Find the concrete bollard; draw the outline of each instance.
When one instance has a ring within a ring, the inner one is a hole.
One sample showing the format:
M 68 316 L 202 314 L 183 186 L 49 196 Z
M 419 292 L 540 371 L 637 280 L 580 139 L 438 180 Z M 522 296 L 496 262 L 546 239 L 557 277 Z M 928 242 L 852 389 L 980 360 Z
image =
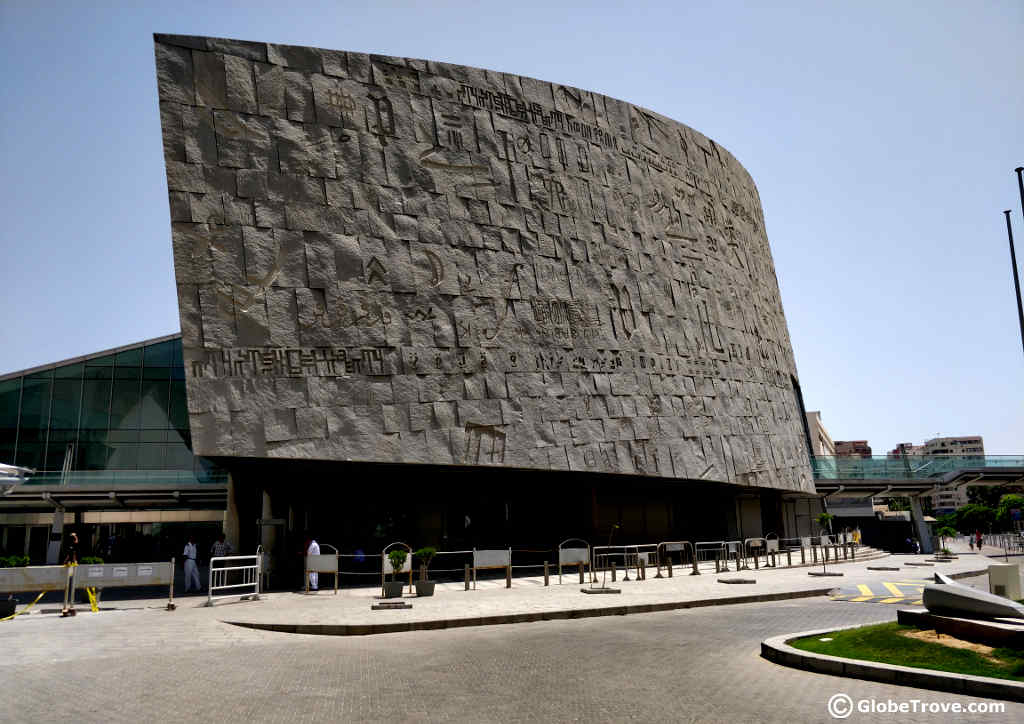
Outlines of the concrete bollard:
M 611 578 L 612 582 L 616 582 L 617 572 L 617 566 L 613 561 L 611 568 Z
M 792 565 L 792 550 L 787 548 L 786 552 L 787 558 L 787 567 L 791 567 Z
M 817 547 L 813 545 L 811 546 L 812 558 L 812 562 L 817 565 L 818 560 L 817 551 Z
M 673 575 L 673 568 L 671 560 L 671 557 L 667 562 L 667 577 L 672 579 Z
M 754 566 L 755 570 L 759 570 L 759 556 L 756 550 L 755 551 L 753 556 L 754 562 Z
M 806 562 L 806 558 L 805 549 L 803 545 L 801 543 L 800 550 L 801 564 L 805 564 Z
M 549 586 L 549 562 L 545 560 L 544 565 L 544 586 Z
M 579 584 L 585 584 L 584 575 L 584 570 L 583 563 L 578 563 L 579 575 Z
M 465 590 L 468 591 L 470 590 L 470 565 L 466 563 L 465 568 Z
M 638 580 L 646 580 L 646 565 L 644 561 L 638 560 L 638 577 L 637 575 Z
M 510 565 L 506 567 L 506 588 L 511 588 L 511 567 Z

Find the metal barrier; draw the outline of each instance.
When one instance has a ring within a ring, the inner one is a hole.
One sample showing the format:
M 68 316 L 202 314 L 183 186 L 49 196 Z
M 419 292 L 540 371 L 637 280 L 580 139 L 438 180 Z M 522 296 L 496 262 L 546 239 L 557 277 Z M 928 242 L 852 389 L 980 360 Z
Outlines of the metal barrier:
M 591 560 L 591 552 L 589 543 L 581 539 L 567 539 L 559 544 L 558 549 L 558 568 L 559 584 L 562 582 L 563 565 L 570 565 L 575 564 L 578 566 L 589 567 L 592 580 L 594 577 L 594 572 Z M 566 543 L 584 543 L 584 548 L 572 548 L 566 547 Z
M 473 549 L 472 579 L 473 589 L 476 590 L 477 576 L 477 570 L 494 569 L 499 569 L 504 568 L 506 571 L 506 588 L 511 588 L 511 548 L 507 549 L 481 550 Z
M 680 552 L 680 565 L 685 563 L 683 555 L 688 545 L 691 552 L 692 572 L 688 575 L 700 575 L 698 568 L 697 556 L 695 547 L 693 543 L 689 541 L 665 541 L 657 544 L 658 556 L 658 572 L 656 577 L 660 577 L 661 554 L 664 553 L 668 560 L 670 575 L 671 577 L 671 552 Z
M 174 610 L 173 595 L 173 586 L 175 559 L 173 558 L 168 562 L 98 564 L 81 564 L 74 568 L 73 585 L 74 590 L 96 589 L 95 601 L 98 606 L 104 588 L 118 588 L 167 585 L 169 592 L 167 610 Z
M 214 557 L 210 559 L 208 594 L 206 606 L 213 606 L 216 599 L 237 597 L 241 600 L 258 600 L 260 596 L 261 574 L 263 553 L 261 545 L 254 555 L 245 555 Z M 214 595 L 214 590 L 223 590 L 245 588 L 250 588 L 254 589 L 250 592 Z M 239 579 L 240 582 L 231 583 L 230 581 Z M 226 564 L 218 566 L 217 563 Z
M 752 537 L 744 540 L 742 551 L 743 564 L 741 570 L 749 570 L 746 560 L 748 556 L 753 558 L 754 566 L 755 570 L 759 568 L 759 558 L 762 553 L 766 551 L 767 545 L 766 539 L 762 537 Z M 767 564 L 767 554 L 766 557 L 766 566 Z
M 339 558 L 338 550 L 332 545 L 323 543 L 318 545 L 331 548 L 334 552 L 329 554 L 317 554 L 313 555 L 307 554 L 304 557 L 304 572 L 305 592 L 309 594 L 310 574 L 330 573 L 333 574 L 334 584 L 334 593 L 337 594 L 338 588 Z

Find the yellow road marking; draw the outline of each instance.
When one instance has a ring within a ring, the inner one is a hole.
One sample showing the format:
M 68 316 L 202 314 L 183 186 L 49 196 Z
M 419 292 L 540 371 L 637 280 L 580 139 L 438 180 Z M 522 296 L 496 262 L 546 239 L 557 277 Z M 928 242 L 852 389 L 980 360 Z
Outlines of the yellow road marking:
M 900 597 L 887 598 L 883 600 L 879 601 L 879 603 L 888 604 L 905 602 L 906 597 L 901 595 Z
M 867 596 L 871 597 L 875 595 L 871 590 L 866 584 L 857 584 L 858 589 L 863 596 Z
M 883 586 L 891 593 L 895 596 L 903 598 L 906 595 L 893 583 L 883 582 Z

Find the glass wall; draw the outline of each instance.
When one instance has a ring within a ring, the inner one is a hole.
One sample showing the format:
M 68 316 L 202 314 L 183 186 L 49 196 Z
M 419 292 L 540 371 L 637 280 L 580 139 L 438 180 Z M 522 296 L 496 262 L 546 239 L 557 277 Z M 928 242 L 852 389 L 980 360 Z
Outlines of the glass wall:
M 223 474 L 208 461 L 192 455 L 187 409 L 181 339 L 177 338 L 10 379 L 0 382 L 0 461 L 58 474 L 68 461 L 72 471 L 119 471 L 115 478 L 126 481 L 138 476 L 140 482 L 155 477 L 142 472 L 173 471 L 177 481 L 223 482 Z M 78 475 L 84 479 L 102 479 L 104 475 Z

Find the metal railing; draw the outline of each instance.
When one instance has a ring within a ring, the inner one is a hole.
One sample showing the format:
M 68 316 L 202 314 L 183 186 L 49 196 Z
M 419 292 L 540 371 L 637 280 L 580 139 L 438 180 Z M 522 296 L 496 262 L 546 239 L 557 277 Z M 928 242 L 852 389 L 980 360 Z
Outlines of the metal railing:
M 215 557 L 210 559 L 208 594 L 206 606 L 213 606 L 213 600 L 238 597 L 242 600 L 258 600 L 260 596 L 260 587 L 262 563 L 262 547 L 258 547 L 257 554 Z M 251 591 L 214 595 L 214 591 L 222 591 L 251 587 Z
M 1024 467 L 1024 456 L 1018 455 L 923 455 L 859 457 L 853 456 L 822 456 L 812 457 L 812 470 L 815 479 L 834 480 L 879 479 L 926 479 L 965 469 L 1019 467 Z

